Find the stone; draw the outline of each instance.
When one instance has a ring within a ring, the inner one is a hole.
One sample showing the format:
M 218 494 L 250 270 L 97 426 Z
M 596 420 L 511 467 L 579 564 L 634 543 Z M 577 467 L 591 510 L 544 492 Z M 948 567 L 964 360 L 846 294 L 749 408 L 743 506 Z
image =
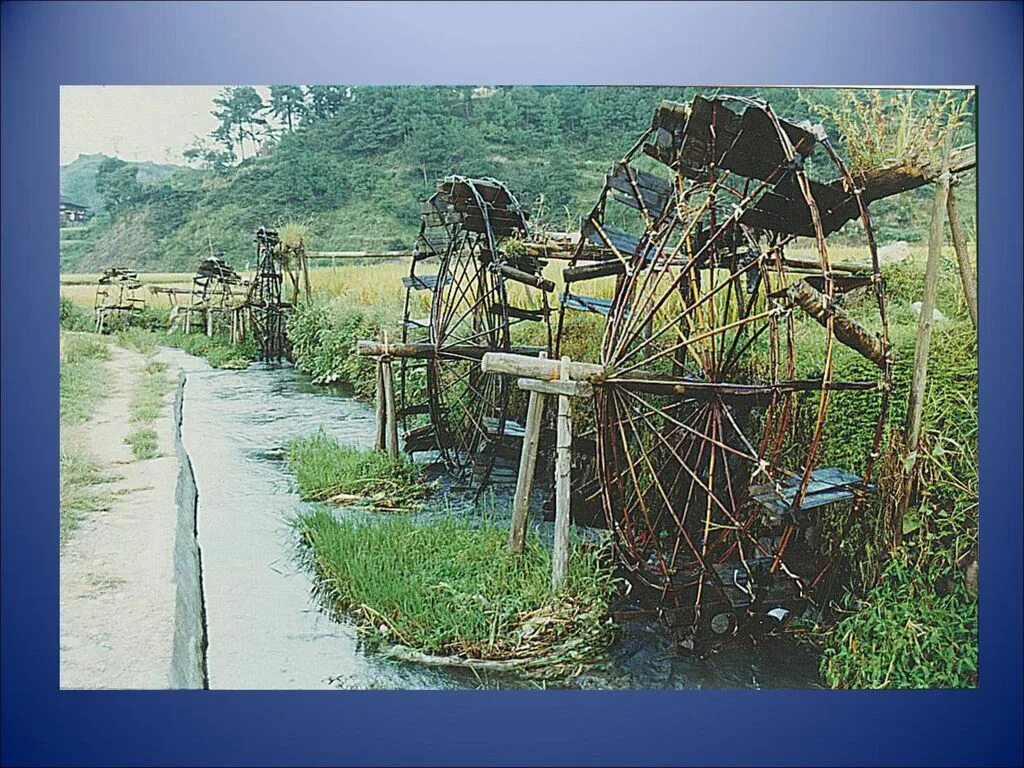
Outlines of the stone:
M 933 322 L 945 322 L 947 319 L 945 315 L 939 310 L 936 307 L 933 311 L 932 318 Z M 922 302 L 918 301 L 911 304 L 910 307 L 915 317 L 920 317 L 922 308 Z
M 880 265 L 888 265 L 900 263 L 910 260 L 912 256 L 910 246 L 906 241 L 896 241 L 880 247 L 877 252 Z

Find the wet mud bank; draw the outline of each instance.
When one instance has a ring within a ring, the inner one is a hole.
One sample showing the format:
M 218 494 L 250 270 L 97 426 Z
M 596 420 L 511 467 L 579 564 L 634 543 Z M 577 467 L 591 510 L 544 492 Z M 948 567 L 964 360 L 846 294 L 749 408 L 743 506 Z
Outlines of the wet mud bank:
M 174 548 L 174 577 L 176 585 L 174 634 L 169 679 L 172 688 L 207 688 L 205 616 L 202 581 L 202 563 L 196 531 L 196 514 L 198 506 L 198 494 L 191 462 L 182 440 L 182 413 L 186 373 L 180 372 L 174 399 L 175 449 L 180 465 L 175 494 L 177 515 Z

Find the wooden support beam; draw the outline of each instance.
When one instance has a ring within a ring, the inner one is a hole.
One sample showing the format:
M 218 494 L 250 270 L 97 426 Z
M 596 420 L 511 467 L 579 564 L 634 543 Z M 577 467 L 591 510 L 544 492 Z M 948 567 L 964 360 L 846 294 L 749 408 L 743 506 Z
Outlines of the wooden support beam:
M 384 356 L 419 359 L 460 358 L 480 359 L 486 354 L 492 351 L 491 347 L 476 345 L 451 345 L 439 349 L 436 345 L 428 343 L 403 343 L 393 344 L 371 340 L 358 340 L 356 350 L 358 355 L 372 357 Z M 511 347 L 512 353 L 525 356 L 536 355 L 545 348 L 538 346 L 523 345 Z
M 509 540 L 509 551 L 514 554 L 520 554 L 524 551 L 526 534 L 528 525 L 530 496 L 534 480 L 545 397 L 542 392 L 532 391 L 529 398 L 524 437 L 522 444 L 517 481 L 513 503 Z
M 581 396 L 592 396 L 593 388 L 590 383 L 578 381 L 546 381 L 528 378 L 520 378 L 517 382 L 518 388 L 533 393 L 548 395 L 576 397 Z
M 498 266 L 498 271 L 507 278 L 541 290 L 549 293 L 554 291 L 555 287 L 554 282 L 546 279 L 541 276 L 520 270 L 506 264 L 502 264 Z
M 555 518 L 552 569 L 552 591 L 557 592 L 563 587 L 568 575 L 570 532 L 571 443 L 572 439 L 570 396 L 558 395 L 555 479 Z M 561 361 L 560 382 L 569 383 L 569 357 L 563 357 Z
M 837 339 L 844 344 L 856 350 L 881 368 L 886 366 L 887 349 L 881 340 L 858 323 L 844 310 L 834 304 L 830 306 L 826 295 L 816 289 L 805 280 L 799 280 L 788 287 L 783 293 L 789 305 L 798 306 L 825 327 L 830 314 L 833 319 L 833 330 Z
M 482 356 L 481 367 L 484 372 L 551 381 L 560 379 L 563 365 L 570 381 L 600 382 L 605 377 L 605 370 L 602 365 L 569 361 L 564 363 L 557 361 L 511 353 L 489 352 Z
M 976 167 L 976 145 L 970 144 L 945 153 L 941 161 L 920 162 L 914 159 L 900 158 L 854 176 L 855 182 L 863 190 L 862 199 L 867 203 L 916 188 L 935 181 L 947 172 L 955 174 Z

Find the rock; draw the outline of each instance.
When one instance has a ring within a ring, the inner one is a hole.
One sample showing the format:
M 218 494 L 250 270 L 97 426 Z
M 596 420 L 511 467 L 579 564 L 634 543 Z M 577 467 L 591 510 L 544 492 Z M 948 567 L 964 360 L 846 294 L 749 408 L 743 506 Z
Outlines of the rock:
M 911 303 L 910 307 L 915 317 L 920 317 L 922 308 L 922 302 L 919 301 Z M 933 322 L 943 322 L 947 320 L 946 316 L 937 309 L 933 310 L 932 318 Z
M 977 596 L 978 592 L 978 582 L 979 566 L 977 558 L 971 560 L 966 569 L 965 574 L 966 587 L 973 595 Z
M 908 243 L 904 241 L 896 241 L 879 248 L 877 252 L 880 265 L 888 265 L 895 264 L 910 260 L 912 255 L 910 247 Z

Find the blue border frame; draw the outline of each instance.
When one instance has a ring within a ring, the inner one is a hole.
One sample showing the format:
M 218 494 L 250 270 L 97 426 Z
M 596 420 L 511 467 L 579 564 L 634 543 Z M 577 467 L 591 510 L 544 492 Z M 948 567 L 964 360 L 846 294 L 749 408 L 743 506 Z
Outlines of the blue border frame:
M 1022 453 L 1021 4 L 995 4 L 383 4 L 7 4 L 2 7 L 0 66 L 2 73 L 2 355 L 0 445 L 2 452 L 2 698 L 0 761 L 6 765 L 313 764 L 871 764 L 974 765 L 1022 763 L 1021 479 Z M 982 586 L 980 688 L 975 691 L 893 692 L 261 692 L 58 692 L 57 448 L 57 236 L 52 209 L 57 198 L 58 84 L 327 82 L 359 83 L 977 84 L 979 88 L 980 129 Z M 715 51 L 721 38 L 728 41 L 729 57 Z

